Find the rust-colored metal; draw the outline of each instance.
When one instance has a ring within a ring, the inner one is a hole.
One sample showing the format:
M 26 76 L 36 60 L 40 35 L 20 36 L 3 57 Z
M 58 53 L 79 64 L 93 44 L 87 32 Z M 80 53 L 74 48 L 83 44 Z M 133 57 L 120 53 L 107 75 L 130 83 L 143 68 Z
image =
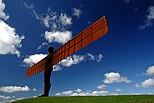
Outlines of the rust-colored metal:
M 52 56 L 53 60 L 51 64 L 52 66 L 58 63 L 62 60 L 66 58 L 79 50 L 83 48 L 89 44 L 93 42 L 99 38 L 104 35 L 108 32 L 108 28 L 106 18 L 105 16 L 103 17 L 97 21 L 80 33 L 71 40 L 62 46 L 58 49 L 54 51 Z M 36 64 L 29 68 L 26 72 L 26 78 L 28 78 L 28 77 L 43 71 L 45 70 L 45 63 L 46 57 L 40 61 Z

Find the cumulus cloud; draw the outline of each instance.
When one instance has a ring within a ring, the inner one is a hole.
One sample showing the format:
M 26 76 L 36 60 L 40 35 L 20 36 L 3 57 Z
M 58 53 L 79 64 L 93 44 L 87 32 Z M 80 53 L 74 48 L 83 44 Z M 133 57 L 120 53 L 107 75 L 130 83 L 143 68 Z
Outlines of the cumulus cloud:
M 128 77 L 122 77 L 119 73 L 115 72 L 109 72 L 111 73 L 107 73 L 103 76 L 105 76 L 105 79 L 102 81 L 107 84 L 116 83 L 121 83 L 122 82 L 129 83 L 132 81 L 126 78 Z
M 46 31 L 44 37 L 45 35 L 45 39 L 48 40 L 49 43 L 54 42 L 61 43 L 59 44 L 64 44 L 72 38 L 72 32 L 70 31 L 63 31 L 65 32 L 57 31 L 52 31 L 50 32 Z
M 77 17 L 78 18 L 80 18 L 80 16 L 82 13 L 81 9 L 75 8 L 73 8 L 73 15 Z
M 23 97 L 15 98 L 15 96 L 8 96 L 0 95 L 0 103 L 9 103 L 14 102 L 18 100 L 25 99 Z
M 24 97 L 18 97 L 20 98 L 15 98 L 8 100 L 9 103 L 13 102 L 24 99 Z
M 77 89 L 76 88 L 75 92 L 79 93 L 83 91 L 81 89 Z
M 98 86 L 96 87 L 101 90 L 105 89 L 106 85 L 103 84 Z
M 2 55 L 9 54 L 16 54 L 19 58 L 20 54 L 20 53 L 18 49 L 22 47 L 21 41 L 22 41 L 23 38 L 24 40 L 24 36 L 22 36 L 20 37 L 16 32 L 14 28 L 10 26 L 6 23 L 3 21 L 4 20 L 5 20 L 9 19 L 9 16 L 4 12 L 5 8 L 5 4 L 1 1 L 3 0 L 0 0 L 0 46 L 1 50 L 0 48 L 0 54 L 4 54 Z M 2 21 L 1 19 L 3 19 Z
M 85 56 L 83 55 L 76 55 L 75 53 L 75 55 L 67 57 L 67 58 L 62 60 L 60 63 L 62 66 L 69 67 L 74 64 L 77 64 L 83 61 L 84 59 L 85 61 Z
M 148 68 L 146 72 L 147 75 L 151 75 L 154 74 L 154 66 L 152 66 Z
M 109 92 L 104 90 L 102 91 L 94 91 L 96 90 L 92 91 L 88 91 L 90 92 L 84 91 L 80 89 L 80 92 L 78 92 L 75 90 L 70 90 L 58 93 L 54 94 L 57 96 L 99 96 L 108 95 L 109 93 Z
M 22 40 L 23 38 L 24 40 L 24 36 L 22 36 L 20 37 L 15 31 L 15 29 L 10 26 L 4 22 L 5 21 L 0 20 L 0 49 L 1 47 L 0 52 L 0 54 L 17 54 L 15 55 L 20 56 L 20 52 L 19 52 L 18 48 L 21 48 L 22 46 L 21 42 Z
M 73 91 L 70 90 L 62 92 L 63 95 L 69 95 L 73 94 Z
M 149 7 L 147 11 L 148 13 L 148 15 L 146 15 L 146 18 L 143 25 L 139 26 L 140 29 L 144 29 L 152 25 L 153 25 L 154 17 L 154 6 L 150 6 L 152 7 Z
M 23 63 L 27 66 L 31 66 L 35 64 L 47 56 L 47 54 L 35 54 L 33 55 L 27 56 L 23 61 Z
M 102 55 L 102 54 L 97 55 L 93 55 L 93 54 L 88 53 L 85 55 L 77 55 L 75 54 L 66 58 L 67 59 L 64 59 L 56 65 L 54 67 L 54 71 L 59 71 L 64 67 L 69 67 L 73 65 L 77 64 L 81 62 L 87 61 L 87 60 L 99 62 L 101 61 L 103 56 Z
M 0 95 L 0 99 L 4 100 L 7 99 L 11 99 L 11 97 L 9 96 Z
M 65 59 L 64 59 L 53 67 L 54 69 L 54 71 L 58 71 L 62 70 L 63 67 L 69 67 L 73 65 L 77 64 L 85 60 L 85 56 L 83 55 L 75 55 L 77 54 L 70 56 Z
M 137 87 L 141 87 L 146 88 L 153 87 L 154 85 L 154 79 L 149 78 L 149 79 L 146 80 L 139 84 L 134 85 Z
M 9 19 L 9 15 L 8 15 L 4 12 L 5 8 L 5 5 L 2 0 L 0 0 L 0 18 L 4 20 L 5 20 Z
M 10 93 L 24 91 L 30 91 L 30 88 L 27 86 L 22 87 L 18 86 L 3 86 L 5 87 L 0 87 L 0 91 L 3 92 Z
M 99 96 L 108 95 L 110 93 L 107 91 L 90 91 L 92 92 L 88 92 L 74 93 L 69 96 Z

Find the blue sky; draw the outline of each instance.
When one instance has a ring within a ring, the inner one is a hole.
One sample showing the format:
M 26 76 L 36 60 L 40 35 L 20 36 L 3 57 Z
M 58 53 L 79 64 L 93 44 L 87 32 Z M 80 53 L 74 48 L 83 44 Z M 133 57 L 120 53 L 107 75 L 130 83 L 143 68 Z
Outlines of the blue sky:
M 75 1 L 69 0 L 62 1 L 58 0 L 49 0 L 43 1 L 33 0 L 0 0 L 0 74 L 0 102 L 7 102 L 25 98 L 28 98 L 37 96 L 43 92 L 43 72 L 26 79 L 25 76 L 26 70 L 31 66 L 46 56 L 48 52 L 47 51 L 48 46 L 52 45 L 56 49 L 58 48 L 72 38 L 101 17 L 106 16 L 108 22 L 109 32 L 104 36 L 73 55 L 65 59 L 58 64 L 54 66 L 54 71 L 51 78 L 52 86 L 50 94 L 52 96 L 92 95 L 109 95 L 132 94 L 154 94 L 154 51 L 153 47 L 154 43 L 154 2 L 153 0 L 143 0 L 139 1 L 133 0 L 86 0 L 79 0 Z

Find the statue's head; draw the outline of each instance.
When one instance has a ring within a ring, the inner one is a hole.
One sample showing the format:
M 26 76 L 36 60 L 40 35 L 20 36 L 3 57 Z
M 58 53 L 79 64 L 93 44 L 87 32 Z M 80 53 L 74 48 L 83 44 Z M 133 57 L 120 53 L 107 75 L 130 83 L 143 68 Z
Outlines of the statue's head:
M 48 48 L 48 52 L 51 53 L 54 51 L 54 47 L 50 46 Z

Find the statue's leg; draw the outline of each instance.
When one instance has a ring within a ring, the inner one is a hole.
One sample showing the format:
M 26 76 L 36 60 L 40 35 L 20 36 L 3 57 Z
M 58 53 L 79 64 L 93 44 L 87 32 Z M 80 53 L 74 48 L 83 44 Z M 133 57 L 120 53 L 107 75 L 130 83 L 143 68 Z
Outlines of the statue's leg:
M 49 95 L 49 93 L 51 86 L 50 80 L 51 74 L 52 71 L 49 69 L 47 70 L 45 70 L 44 73 L 44 95 L 47 96 Z
M 49 93 L 51 86 L 50 80 L 52 69 L 53 68 L 49 69 L 48 69 L 44 71 L 44 94 L 43 94 L 40 96 L 38 97 L 44 97 L 49 95 Z

